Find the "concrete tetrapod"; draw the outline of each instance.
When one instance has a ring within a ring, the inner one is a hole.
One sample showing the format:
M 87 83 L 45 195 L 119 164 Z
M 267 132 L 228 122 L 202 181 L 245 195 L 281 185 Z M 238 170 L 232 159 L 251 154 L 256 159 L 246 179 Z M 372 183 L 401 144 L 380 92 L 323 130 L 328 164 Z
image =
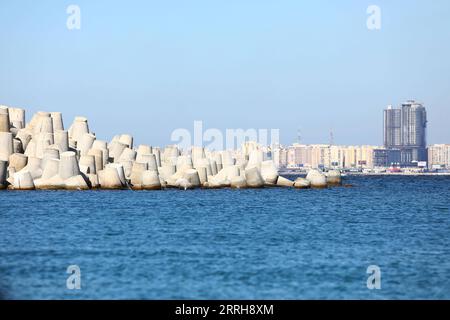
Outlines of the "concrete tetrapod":
M 77 142 L 81 139 L 84 134 L 89 133 L 88 121 L 87 118 L 78 116 L 79 117 L 75 117 L 74 121 L 69 129 L 69 138 Z
M 56 175 L 48 179 L 42 179 L 42 178 L 34 180 L 36 190 L 57 190 L 66 189 L 66 185 L 64 179 L 63 181 L 59 175 Z
M 62 115 L 62 113 L 60 112 L 51 112 L 50 114 L 52 121 L 53 128 L 54 132 L 58 131 L 59 130 L 64 130 Z
M 40 178 L 42 174 L 41 159 L 40 159 L 36 157 L 28 157 L 27 161 L 27 165 L 20 171 L 17 172 L 23 172 L 28 171 L 34 180 L 35 179 Z
M 80 173 L 79 168 L 75 152 L 72 151 L 62 152 L 59 167 L 59 176 L 64 180 L 65 180 L 73 176 L 76 176 Z
M 10 123 L 9 112 L 8 108 L 4 106 L 0 106 L 0 132 L 10 132 Z
M 13 152 L 16 153 L 23 153 L 24 151 L 22 143 L 20 139 L 13 138 Z
M 14 153 L 13 138 L 13 137 L 12 133 L 8 132 L 0 132 L 0 160 L 7 161 L 8 161 L 10 155 Z
M 263 161 L 263 152 L 260 150 L 252 150 L 249 154 L 249 160 L 247 164 L 247 168 L 257 167 L 259 169 L 261 168 L 261 164 Z
M 260 188 L 264 186 L 264 181 L 262 177 L 258 168 L 257 167 L 253 167 L 245 170 L 245 176 L 247 184 L 248 187 L 253 188 Z
M 14 174 L 13 179 L 14 179 L 13 184 L 13 189 L 16 190 L 31 190 L 35 189 L 35 188 L 32 176 L 31 176 L 30 172 L 26 171 L 22 171 Z
M 87 174 L 86 177 L 88 179 L 88 183 L 91 189 L 92 188 L 99 188 L 100 185 L 99 182 L 98 174 Z
M 230 166 L 234 166 L 234 159 L 233 159 L 231 154 L 227 149 L 226 151 L 222 151 L 221 155 L 222 157 L 222 168 L 225 168 Z
M 82 155 L 80 158 L 79 163 L 79 167 L 81 172 L 85 174 L 95 174 L 97 173 L 96 166 L 95 157 L 90 155 Z
M 201 186 L 201 184 L 198 172 L 194 169 L 188 169 L 184 172 L 183 177 L 183 178 L 187 180 L 191 185 L 192 187 L 196 188 Z
M 213 156 L 213 160 L 216 164 L 216 173 L 223 169 L 222 161 L 222 156 L 219 152 L 215 152 Z
M 119 157 L 119 163 L 129 161 L 135 161 L 137 152 L 134 150 L 127 147 L 127 148 L 124 149 Z
M 8 108 L 10 120 L 10 124 L 13 126 L 18 129 L 21 129 L 25 127 L 25 110 L 21 108 Z
M 125 187 L 124 186 L 120 177 L 117 169 L 113 167 L 109 166 L 107 166 L 103 170 L 99 172 L 99 181 L 101 188 L 106 189 L 122 189 Z
M 209 160 L 209 161 L 211 169 L 211 175 L 216 175 L 218 173 L 218 169 L 217 166 L 216 161 L 212 159 Z
M 126 187 L 127 186 L 127 182 L 125 176 L 124 168 L 122 164 L 114 163 L 110 164 L 107 166 L 114 168 L 117 172 L 122 185 L 122 186 Z
M 197 167 L 196 170 L 197 170 L 201 185 L 202 185 L 209 180 L 208 179 L 207 167 L 201 166 L 199 167 Z
M 150 170 L 158 171 L 158 167 L 155 154 L 149 153 L 147 154 L 141 154 L 139 157 L 139 161 L 137 157 L 136 160 L 137 161 L 143 163 L 147 163 L 149 171 Z
M 69 150 L 69 138 L 68 133 L 67 131 L 57 130 L 54 134 L 54 143 L 58 146 L 60 153 L 65 152 Z
M 271 184 L 275 184 L 277 183 L 278 175 L 278 171 L 274 164 L 272 160 L 267 160 L 269 161 L 263 161 L 261 164 L 261 175 L 266 183 Z
M 142 188 L 142 184 L 143 174 L 147 169 L 147 163 L 134 162 L 132 166 L 132 168 L 130 178 L 132 186 L 132 189 L 136 189 L 138 190 Z
M 88 184 L 85 179 L 82 175 L 75 175 L 77 176 L 73 176 L 65 180 L 65 188 L 68 190 L 88 190 L 89 188 Z
M 58 147 L 55 145 L 51 145 L 44 150 L 43 158 L 41 162 L 41 168 L 44 169 L 46 165 L 47 160 L 50 159 L 59 159 L 60 157 L 60 155 Z
M 89 156 L 93 156 L 95 160 L 95 165 L 96 171 L 98 171 L 103 170 L 104 166 L 103 155 L 103 151 L 99 149 L 90 149 L 88 153 Z
M 161 165 L 161 152 L 159 148 L 153 148 L 152 150 L 152 154 L 154 154 L 156 159 L 157 166 L 160 167 Z
M 109 159 L 109 150 L 105 141 L 99 140 L 95 140 L 92 146 L 92 149 L 98 149 L 102 151 L 103 163 L 103 168 L 108 163 Z M 96 170 L 100 170 L 98 166 Z
M 342 183 L 341 174 L 339 170 L 330 170 L 327 174 L 326 179 L 327 177 L 327 184 L 330 185 L 341 185 Z
M 77 143 L 77 150 L 79 150 L 81 156 L 87 155 L 93 144 L 96 138 L 95 135 L 94 135 L 90 133 L 86 133 L 82 135 L 80 139 Z
M 144 154 L 148 154 L 152 153 L 152 147 L 148 145 L 139 145 L 137 149 L 137 157 L 136 159 L 137 161 L 140 160 L 139 157 L 139 155 Z
M 309 180 L 299 177 L 301 178 L 297 178 L 294 182 L 294 187 L 298 189 L 306 189 L 311 187 L 311 184 Z
M 60 160 L 58 159 L 48 159 L 46 162 L 46 166 L 45 164 L 41 178 L 42 179 L 49 179 L 53 177 L 59 173 L 59 166 Z
M 54 141 L 52 133 L 38 133 L 40 134 L 35 134 L 31 142 L 35 141 L 36 145 L 35 154 L 33 154 L 37 157 L 42 159 L 44 156 L 44 152 L 49 146 L 53 144 Z
M 247 187 L 247 183 L 245 177 L 241 176 L 234 176 L 236 177 L 232 177 L 231 182 L 231 188 L 235 188 L 238 189 L 245 188 Z
M 47 112 L 38 112 L 37 120 L 35 125 L 33 128 L 33 134 L 35 135 L 41 133 L 48 133 L 53 134 L 54 130 L 53 129 L 53 123 L 49 113 Z
M 295 182 L 288 179 L 281 176 L 279 176 L 276 183 L 277 186 L 286 187 L 293 187 Z
M 119 164 L 122 165 L 125 177 L 125 179 L 126 179 L 130 180 L 130 177 L 131 175 L 134 162 L 134 161 L 129 160 L 131 161 L 123 161 L 115 164 Z
M 109 146 L 108 151 L 109 149 L 109 157 L 111 157 L 114 161 L 115 162 L 119 162 L 120 155 L 121 155 L 123 151 L 127 148 L 127 145 L 122 143 L 118 141 L 113 141 Z
M 161 189 L 161 185 L 159 177 L 157 172 L 152 170 L 147 170 L 142 173 L 142 189 L 145 190 L 159 190 Z
M 60 159 L 48 159 L 45 166 L 43 170 L 42 177 L 38 179 L 34 180 L 35 185 L 36 189 L 46 190 L 63 189 L 65 188 L 65 183 L 63 179 L 58 175 L 59 169 L 59 165 Z
M 31 133 L 25 129 L 20 129 L 17 133 L 15 137 L 17 139 L 21 141 L 23 150 L 26 150 L 29 142 L 31 141 L 32 137 Z
M 2 160 L 0 160 L 0 189 L 2 189 L 6 188 L 7 176 L 7 162 Z
M 167 164 L 160 167 L 158 169 L 159 175 L 163 180 L 167 181 L 170 177 L 176 173 L 176 166 Z
M 313 169 L 309 171 L 306 177 L 307 180 L 310 181 L 311 185 L 311 187 L 316 188 L 326 188 L 327 186 L 327 181 L 326 176 L 322 173 L 315 169 Z
M 27 164 L 28 158 L 26 155 L 18 153 L 13 153 L 9 158 L 9 166 L 10 168 L 14 168 L 16 172 L 17 172 L 23 169 Z
M 175 185 L 180 189 L 184 190 L 193 189 L 193 187 L 189 182 L 187 179 L 181 178 L 176 180 Z
M 131 135 L 127 134 L 122 134 L 119 139 L 119 143 L 120 142 L 124 144 L 129 148 L 132 149 L 133 147 L 133 137 Z

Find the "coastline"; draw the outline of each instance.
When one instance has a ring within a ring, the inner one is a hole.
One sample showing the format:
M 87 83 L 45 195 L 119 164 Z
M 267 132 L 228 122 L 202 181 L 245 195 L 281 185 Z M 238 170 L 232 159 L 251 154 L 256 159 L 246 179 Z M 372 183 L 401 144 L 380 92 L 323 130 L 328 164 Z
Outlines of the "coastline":
M 438 172 L 440 173 L 432 172 L 392 172 L 394 173 L 388 172 L 347 172 L 343 173 L 342 177 L 349 176 L 450 176 L 450 172 Z M 305 171 L 287 171 L 281 170 L 279 171 L 280 175 L 296 175 L 303 176 L 307 174 Z

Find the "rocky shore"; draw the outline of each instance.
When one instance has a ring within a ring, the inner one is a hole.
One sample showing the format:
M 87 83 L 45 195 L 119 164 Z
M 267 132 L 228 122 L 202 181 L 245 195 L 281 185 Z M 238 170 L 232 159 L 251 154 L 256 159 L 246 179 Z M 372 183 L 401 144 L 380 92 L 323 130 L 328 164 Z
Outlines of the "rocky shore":
M 87 117 L 76 117 L 69 128 L 65 131 L 61 112 L 37 112 L 27 124 L 24 109 L 0 106 L 0 189 L 23 190 L 53 190 L 62 189 L 73 190 L 108 189 L 158 190 L 168 188 L 190 189 L 197 188 L 261 188 L 265 187 L 322 188 L 332 185 L 341 184 L 340 171 L 331 171 L 325 174 L 317 170 L 310 170 L 307 176 L 293 181 L 279 175 L 277 167 L 256 142 L 245 142 L 237 156 L 228 151 L 211 151 L 201 147 L 193 147 L 189 150 L 180 150 L 177 146 L 171 145 L 162 148 L 145 145 L 133 146 L 133 137 L 129 134 L 116 135 L 110 142 L 98 140 L 90 128 Z

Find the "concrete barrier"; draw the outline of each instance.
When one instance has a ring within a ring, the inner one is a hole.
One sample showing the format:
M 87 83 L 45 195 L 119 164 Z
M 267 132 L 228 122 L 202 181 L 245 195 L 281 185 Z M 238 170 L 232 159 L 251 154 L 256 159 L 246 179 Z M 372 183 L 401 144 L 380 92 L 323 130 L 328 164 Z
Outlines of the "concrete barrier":
M 279 176 L 276 183 L 278 186 L 285 187 L 293 187 L 294 185 L 294 181 L 292 181 L 286 178 Z
M 8 108 L 5 106 L 0 106 L 0 133 L 2 132 L 9 133 L 10 131 L 10 121 Z
M 7 180 L 7 173 L 8 169 L 7 162 L 2 160 L 0 160 L 0 189 L 2 189 L 6 188 Z
M 25 126 L 25 110 L 21 108 L 10 108 L 12 107 L 8 108 L 10 121 L 10 125 L 15 128 L 18 129 L 23 129 Z
M 157 172 L 152 170 L 147 170 L 142 173 L 142 189 L 145 190 L 160 190 L 162 187 L 159 177 Z
M 247 184 L 248 187 L 253 188 L 260 188 L 264 186 L 264 181 L 262 177 L 258 168 L 257 167 L 253 167 L 245 170 L 245 176 Z
M 263 161 L 261 164 L 261 175 L 266 183 L 271 184 L 275 184 L 277 183 L 278 175 L 278 171 L 275 165 L 272 160 L 267 160 L 269 161 Z
M 75 152 L 72 151 L 62 152 L 59 167 L 59 176 L 64 180 L 65 180 L 73 176 L 75 176 L 79 174 L 79 167 Z
M 14 179 L 13 184 L 13 189 L 16 190 L 31 190 L 35 189 L 35 188 L 32 176 L 31 176 L 30 172 L 26 171 L 22 171 L 14 174 L 13 179 Z
M 188 169 L 184 172 L 183 177 L 184 179 L 188 181 L 191 186 L 191 187 L 196 188 L 200 187 L 201 185 L 200 179 L 197 170 L 193 169 Z
M 28 161 L 28 157 L 26 155 L 18 153 L 13 153 L 9 158 L 9 166 L 10 168 L 14 168 L 16 172 L 20 171 L 21 170 L 26 166 Z
M 306 179 L 297 179 L 295 182 L 280 176 L 270 154 L 270 150 L 262 147 L 255 142 L 245 142 L 235 154 L 229 150 L 221 151 L 211 151 L 202 147 L 193 147 L 189 150 L 182 150 L 172 144 L 162 149 L 148 145 L 141 145 L 133 149 L 133 135 L 123 134 L 114 136 L 110 143 L 96 139 L 96 135 L 90 132 L 87 118 L 76 116 L 68 131 L 64 131 L 63 117 L 61 113 L 40 111 L 33 115 L 29 123 L 25 123 L 25 109 L 0 106 L 0 187 L 10 186 L 14 189 L 56 189 L 85 190 L 91 188 L 119 189 L 128 188 L 153 190 L 168 187 L 187 189 L 203 187 L 208 188 L 227 188 L 295 187 L 300 188 L 313 187 L 320 188 L 341 183 L 340 172 L 332 170 L 325 175 L 317 170 L 311 170 Z
M 247 183 L 245 177 L 240 176 L 236 176 L 231 179 L 230 184 L 231 188 L 240 189 L 245 188 L 247 187 Z
M 77 143 L 77 150 L 79 150 L 81 156 L 87 155 L 93 144 L 96 138 L 95 135 L 94 135 L 90 133 L 86 133 L 81 136 L 79 141 Z
M 107 166 L 103 170 L 99 172 L 99 181 L 101 188 L 106 189 L 122 189 L 124 188 L 124 184 L 123 184 L 117 168 Z
M 309 171 L 306 177 L 307 180 L 311 183 L 311 187 L 316 188 L 326 188 L 327 186 L 327 181 L 326 176 L 322 173 L 315 169 L 313 169 Z
M 13 138 L 12 133 L 8 132 L 0 132 L 0 160 L 7 161 L 8 161 L 10 155 L 14 153 Z
M 130 178 L 133 189 L 141 189 L 142 187 L 143 182 L 142 181 L 143 177 L 143 173 L 148 169 L 147 163 L 134 162 L 132 168 Z
M 338 170 L 329 170 L 326 176 L 327 182 L 327 184 L 332 186 L 335 185 L 340 185 L 342 184 L 342 180 L 340 171 Z
M 294 187 L 298 189 L 307 189 L 311 187 L 311 182 L 308 180 L 304 178 L 297 178 L 294 182 Z
M 83 135 L 89 133 L 89 129 L 88 122 L 87 118 L 78 116 L 79 117 L 75 117 L 74 121 L 70 127 L 69 130 L 69 138 L 77 142 L 81 139 Z

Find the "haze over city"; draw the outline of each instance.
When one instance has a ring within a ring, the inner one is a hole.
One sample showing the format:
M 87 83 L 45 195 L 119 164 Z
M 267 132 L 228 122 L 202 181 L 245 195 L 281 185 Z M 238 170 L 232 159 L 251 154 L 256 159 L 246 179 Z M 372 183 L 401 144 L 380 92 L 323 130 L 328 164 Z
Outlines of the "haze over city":
M 398 106 L 407 99 L 415 99 L 423 103 L 428 112 L 428 143 L 450 143 L 447 120 L 450 115 L 450 94 L 448 87 L 450 76 L 450 19 L 450 2 L 443 1 L 395 1 L 357 1 L 301 3 L 297 1 L 262 3 L 258 1 L 228 1 L 224 3 L 205 1 L 167 3 L 143 1 L 118 4 L 105 1 L 76 1 L 81 10 L 81 30 L 69 30 L 66 26 L 68 2 L 41 1 L 38 6 L 34 1 L 1 2 L 0 9 L 2 50 L 0 50 L 0 104 L 27 108 L 28 116 L 39 110 L 62 111 L 68 126 L 76 115 L 88 116 L 100 138 L 109 139 L 117 132 L 132 133 L 138 142 L 160 145 L 170 143 L 171 132 L 177 128 L 192 129 L 194 120 L 202 120 L 206 128 L 280 128 L 281 144 L 295 143 L 300 128 L 303 143 L 327 143 L 332 128 L 336 144 L 362 144 L 383 145 L 382 110 L 388 105 Z M 381 8 L 381 30 L 369 30 L 366 25 L 367 7 L 374 3 Z

